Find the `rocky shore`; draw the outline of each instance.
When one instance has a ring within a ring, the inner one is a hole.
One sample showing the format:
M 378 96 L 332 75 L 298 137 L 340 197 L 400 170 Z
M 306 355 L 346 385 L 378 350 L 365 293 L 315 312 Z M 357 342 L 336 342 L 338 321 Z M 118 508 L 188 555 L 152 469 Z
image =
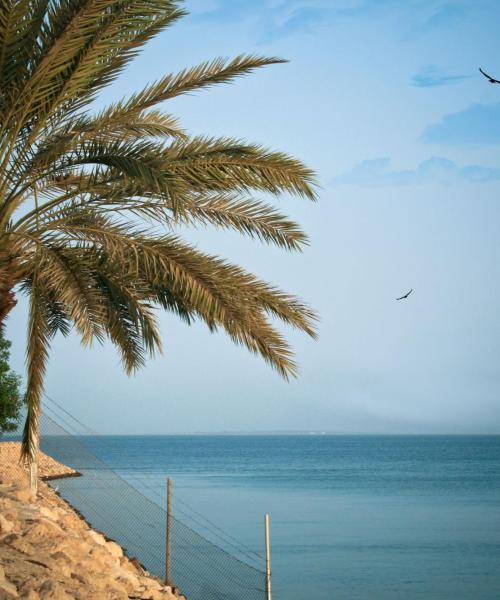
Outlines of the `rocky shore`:
M 20 461 L 20 443 L 16 442 L 0 442 L 0 475 L 11 481 L 22 481 L 26 475 L 26 468 Z M 39 470 L 41 479 L 46 480 L 63 477 L 74 476 L 79 474 L 73 469 L 60 463 L 51 457 L 43 453 L 40 453 L 39 460 Z
M 0 442 L 0 600 L 8 600 L 16 598 L 27 600 L 124 600 L 131 599 L 154 600 L 178 600 L 182 598 L 143 569 L 136 561 L 125 556 L 121 547 L 87 525 L 70 506 L 42 481 L 44 478 L 71 475 L 71 470 L 43 454 L 40 463 L 40 478 L 38 495 L 34 497 L 29 489 L 27 473 L 19 463 L 19 444 Z

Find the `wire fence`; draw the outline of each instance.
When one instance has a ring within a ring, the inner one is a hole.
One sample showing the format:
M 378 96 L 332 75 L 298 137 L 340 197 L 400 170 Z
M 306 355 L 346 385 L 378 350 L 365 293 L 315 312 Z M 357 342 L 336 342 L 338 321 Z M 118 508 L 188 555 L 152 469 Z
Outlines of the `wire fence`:
M 163 496 L 154 488 L 149 489 L 148 497 L 117 473 L 94 453 L 96 435 L 48 396 L 43 407 L 40 430 L 40 450 L 78 472 L 80 476 L 48 481 L 92 526 L 120 544 L 130 557 L 135 557 L 154 575 L 164 578 L 166 567 L 166 525 L 167 515 Z M 252 549 L 245 546 L 232 536 L 175 497 L 174 508 L 171 531 L 171 577 L 173 585 L 190 600 L 263 600 L 265 596 L 265 570 L 262 557 Z M 178 518 L 177 512 L 183 513 L 219 543 L 215 543 Z M 144 487 L 144 481 L 138 476 L 138 487 Z

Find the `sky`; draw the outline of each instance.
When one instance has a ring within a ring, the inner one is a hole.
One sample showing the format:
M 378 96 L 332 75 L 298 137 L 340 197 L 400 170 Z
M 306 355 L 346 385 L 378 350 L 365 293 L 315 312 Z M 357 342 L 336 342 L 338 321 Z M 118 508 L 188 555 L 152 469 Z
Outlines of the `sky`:
M 271 66 L 236 82 L 170 101 L 163 109 L 178 116 L 190 133 L 235 136 L 295 155 L 316 170 L 320 186 L 318 203 L 287 197 L 275 200 L 276 206 L 302 223 L 312 243 L 302 254 L 290 254 L 228 233 L 188 230 L 182 236 L 204 250 L 220 254 L 306 300 L 321 316 L 319 341 L 285 330 L 296 352 L 301 376 L 287 384 L 260 359 L 235 346 L 222 334 L 211 335 L 202 323 L 189 327 L 168 314 L 159 316 L 166 351 L 131 378 L 124 374 L 112 345 L 82 349 L 76 336 L 54 339 L 46 386 L 47 393 L 88 426 L 102 433 L 146 433 L 308 431 L 371 433 L 500 433 L 500 85 L 492 85 L 478 72 L 479 67 L 500 79 L 499 2 L 492 0 L 186 0 L 190 14 L 151 42 L 126 73 L 100 96 L 102 106 L 165 74 L 215 57 L 251 53 L 284 57 L 289 63 Z M 23 374 L 27 304 L 21 300 L 7 322 L 14 369 Z M 414 291 L 406 301 L 394 300 L 412 287 Z

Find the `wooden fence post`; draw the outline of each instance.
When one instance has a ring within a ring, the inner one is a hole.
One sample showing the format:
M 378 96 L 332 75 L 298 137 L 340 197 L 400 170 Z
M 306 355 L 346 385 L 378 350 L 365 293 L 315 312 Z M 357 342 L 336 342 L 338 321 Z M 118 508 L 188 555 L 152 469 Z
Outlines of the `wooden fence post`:
M 270 545 L 270 523 L 269 514 L 265 514 L 265 547 L 266 569 L 266 600 L 272 600 L 271 583 L 271 568 Z
M 166 525 L 166 558 L 165 581 L 165 585 L 172 586 L 171 563 L 171 552 L 172 530 L 172 481 L 169 477 L 167 480 L 167 502 Z

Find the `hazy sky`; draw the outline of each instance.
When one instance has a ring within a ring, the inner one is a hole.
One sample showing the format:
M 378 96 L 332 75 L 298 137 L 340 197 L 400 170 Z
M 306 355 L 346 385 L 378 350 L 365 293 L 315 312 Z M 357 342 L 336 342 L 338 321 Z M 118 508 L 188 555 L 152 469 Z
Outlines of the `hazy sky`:
M 287 384 L 259 359 L 232 345 L 223 334 L 211 335 L 201 323 L 190 328 L 169 316 L 161 316 L 166 352 L 133 378 L 124 375 L 111 345 L 82 351 L 76 338 L 55 340 L 47 380 L 47 392 L 85 423 L 101 432 L 171 433 L 191 431 L 306 430 L 386 432 L 500 432 L 500 86 L 491 85 L 478 73 L 479 66 L 500 79 L 499 37 L 500 3 L 494 0 L 188 0 L 185 5 L 192 13 L 154 41 L 121 79 L 103 95 L 103 101 L 113 100 L 166 73 L 214 57 L 250 53 L 281 56 L 291 60 L 227 85 L 172 101 L 165 109 L 178 115 L 189 132 L 241 137 L 292 153 L 316 169 L 322 186 L 318 204 L 284 197 L 276 203 L 302 223 L 313 243 L 303 254 L 290 254 L 224 233 L 186 232 L 186 238 L 208 251 L 220 253 L 307 300 L 321 313 L 320 340 L 315 342 L 289 331 L 301 368 L 300 379 Z M 23 371 L 27 305 L 21 301 L 8 322 L 15 369 Z M 414 291 L 406 302 L 393 300 L 412 287 Z

